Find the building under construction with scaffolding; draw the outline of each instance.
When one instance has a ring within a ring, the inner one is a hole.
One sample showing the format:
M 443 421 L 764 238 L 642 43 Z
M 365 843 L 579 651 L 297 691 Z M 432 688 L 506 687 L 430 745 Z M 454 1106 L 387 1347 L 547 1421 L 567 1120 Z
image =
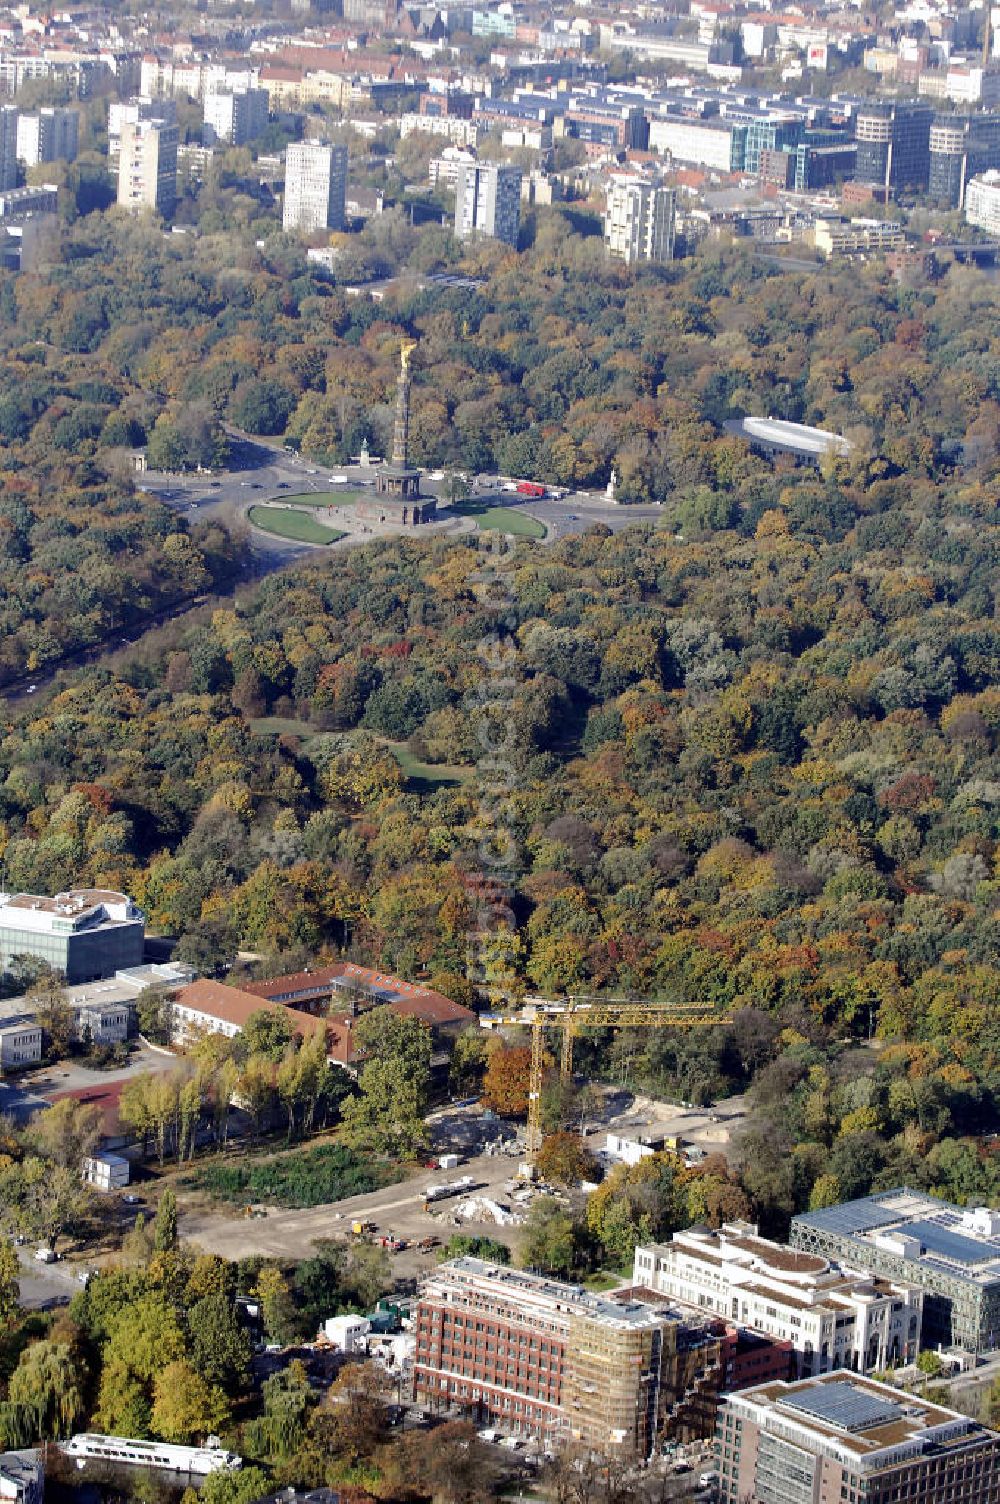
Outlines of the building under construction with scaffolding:
M 571 1441 L 633 1459 L 646 1459 L 666 1437 L 684 1439 L 711 1434 L 722 1376 L 721 1338 L 704 1324 L 687 1321 L 665 1305 L 595 1296 L 581 1287 L 463 1256 L 442 1265 L 425 1281 L 417 1310 L 413 1397 L 431 1409 L 462 1414 L 511 1435 L 535 1438 L 542 1445 Z

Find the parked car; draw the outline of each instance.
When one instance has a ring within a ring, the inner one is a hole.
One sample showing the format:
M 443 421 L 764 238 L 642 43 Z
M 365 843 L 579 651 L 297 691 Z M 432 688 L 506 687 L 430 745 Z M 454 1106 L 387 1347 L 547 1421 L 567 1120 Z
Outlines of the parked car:
M 46 1246 L 44 1246 L 37 1249 L 34 1255 L 35 1260 L 42 1263 L 49 1264 L 56 1261 L 58 1256 L 54 1250 Z

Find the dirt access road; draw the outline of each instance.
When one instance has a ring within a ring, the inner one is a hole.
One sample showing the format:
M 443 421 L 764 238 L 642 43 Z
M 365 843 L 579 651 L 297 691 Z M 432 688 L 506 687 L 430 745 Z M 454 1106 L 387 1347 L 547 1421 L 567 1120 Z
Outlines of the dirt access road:
M 180 1210 L 179 1235 L 210 1252 L 235 1260 L 253 1254 L 291 1260 L 307 1257 L 316 1239 L 346 1239 L 352 1220 L 371 1220 L 383 1232 L 390 1232 L 410 1242 L 434 1235 L 446 1240 L 456 1229 L 452 1219 L 461 1198 L 437 1203 L 434 1212 L 423 1212 L 425 1187 L 470 1175 L 479 1189 L 468 1194 L 488 1195 L 507 1205 L 510 1198 L 503 1188 L 516 1174 L 518 1160 L 504 1156 L 474 1156 L 453 1171 L 421 1170 L 410 1179 L 375 1192 L 303 1210 L 268 1209 L 266 1217 L 245 1218 L 237 1211 Z M 463 1223 L 460 1231 L 498 1236 L 512 1241 L 517 1236 L 517 1228 L 499 1228 L 494 1224 Z M 408 1250 L 394 1259 L 394 1268 L 410 1273 Z

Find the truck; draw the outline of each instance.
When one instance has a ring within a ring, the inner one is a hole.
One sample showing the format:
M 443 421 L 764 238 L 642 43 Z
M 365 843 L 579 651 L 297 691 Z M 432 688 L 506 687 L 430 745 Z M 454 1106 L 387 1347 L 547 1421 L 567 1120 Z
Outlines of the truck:
M 523 497 L 538 499 L 543 499 L 546 495 L 546 485 L 527 481 L 519 481 L 516 486 L 516 494 Z
M 433 1203 L 446 1199 L 461 1196 L 477 1188 L 479 1183 L 472 1176 L 463 1176 L 453 1181 L 433 1184 L 426 1187 L 424 1195 L 424 1206 L 425 1210 Z
M 351 1234 L 355 1237 L 362 1237 L 374 1234 L 378 1231 L 377 1226 L 372 1220 L 354 1220 L 351 1225 Z

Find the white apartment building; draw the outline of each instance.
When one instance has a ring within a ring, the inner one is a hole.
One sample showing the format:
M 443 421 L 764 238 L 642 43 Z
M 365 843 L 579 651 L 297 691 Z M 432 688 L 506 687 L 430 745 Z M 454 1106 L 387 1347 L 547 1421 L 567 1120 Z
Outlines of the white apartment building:
M 607 190 L 605 220 L 605 240 L 609 255 L 630 265 L 644 262 L 663 263 L 673 260 L 675 229 L 676 196 L 673 189 L 653 186 L 641 179 L 618 179 L 612 180 Z
M 467 239 L 474 235 L 496 239 L 516 247 L 520 228 L 521 168 L 488 163 L 462 165 L 456 180 L 455 232 L 458 239 Z
M 61 160 L 72 162 L 77 157 L 79 129 L 79 112 L 71 109 L 55 108 L 44 108 L 35 113 L 20 115 L 17 124 L 16 150 L 18 159 L 30 167 L 41 163 Z
M 176 123 L 160 119 L 124 123 L 121 137 L 118 173 L 118 204 L 131 210 L 152 209 L 166 216 L 174 210 L 177 196 L 177 156 L 179 133 Z
M 269 116 L 269 97 L 266 89 L 250 88 L 243 90 L 222 90 L 205 94 L 203 140 L 205 145 L 226 142 L 239 147 L 260 135 L 266 128 Z
M 477 148 L 484 131 L 478 124 L 464 118 L 447 116 L 439 117 L 408 112 L 401 115 L 399 125 L 401 139 L 417 132 L 443 137 L 456 146 Z
M 991 170 L 971 179 L 966 186 L 965 209 L 966 222 L 995 235 L 1000 234 L 1000 171 Z
M 309 232 L 344 229 L 348 157 L 347 146 L 302 142 L 290 144 L 287 148 L 285 190 L 283 210 L 283 229 L 287 232 Z
M 110 103 L 108 117 L 108 139 L 109 161 L 114 167 L 119 161 L 122 132 L 126 124 L 133 124 L 145 120 L 159 120 L 176 123 L 177 114 L 176 100 L 171 99 L 155 99 L 144 96 L 135 96 L 126 101 L 114 101 Z
M 675 1234 L 670 1243 L 636 1247 L 632 1280 L 685 1306 L 792 1343 L 800 1377 L 846 1368 L 863 1373 L 915 1360 L 920 1344 L 924 1292 L 917 1288 L 846 1270 L 819 1255 L 793 1250 L 761 1237 L 753 1224 L 734 1222 L 715 1232 L 699 1227 Z
M 431 159 L 428 168 L 429 183 L 432 188 L 443 187 L 454 192 L 461 167 L 467 165 L 475 165 L 476 159 L 475 154 L 469 150 L 458 147 L 449 146 L 444 149 L 440 156 Z

